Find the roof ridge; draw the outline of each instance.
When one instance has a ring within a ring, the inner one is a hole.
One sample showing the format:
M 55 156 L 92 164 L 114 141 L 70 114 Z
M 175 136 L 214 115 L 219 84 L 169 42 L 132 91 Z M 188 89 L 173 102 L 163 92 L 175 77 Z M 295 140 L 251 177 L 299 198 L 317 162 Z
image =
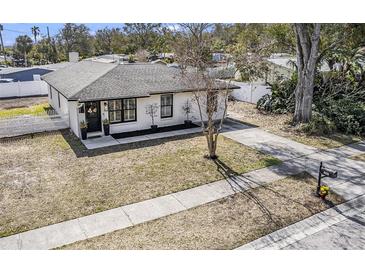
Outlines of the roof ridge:
M 101 63 L 110 65 L 109 64 L 113 66 L 107 71 L 103 74 L 98 77 L 87 85 L 80 90 L 76 93 L 69 97 L 71 98 L 68 99 L 79 99 L 74 97 L 79 97 L 76 95 L 78 95 L 82 92 L 88 87 L 98 80 L 102 77 L 104 76 L 113 70 L 117 67 L 118 67 L 118 64 L 114 63 Z M 98 63 L 91 60 L 84 60 L 93 63 Z

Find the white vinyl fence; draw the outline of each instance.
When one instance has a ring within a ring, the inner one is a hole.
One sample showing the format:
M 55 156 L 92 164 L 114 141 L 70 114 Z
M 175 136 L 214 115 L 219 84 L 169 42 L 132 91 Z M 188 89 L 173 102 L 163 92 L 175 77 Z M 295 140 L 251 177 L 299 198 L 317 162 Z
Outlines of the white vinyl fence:
M 18 136 L 28 134 L 58 130 L 68 128 L 69 126 L 69 119 L 68 115 L 57 115 L 54 111 L 50 111 L 48 115 L 47 114 L 37 115 L 25 115 L 9 117 L 4 118 L 0 118 L 0 138 Z
M 271 90 L 270 90 L 269 86 L 264 85 L 260 84 L 247 83 L 232 81 L 231 84 L 235 85 L 240 87 L 240 89 L 234 89 L 231 94 L 232 97 L 237 100 L 246 102 L 256 104 L 259 99 L 266 94 L 271 94 Z
M 0 83 L 0 98 L 19 97 L 36 96 L 43 95 L 47 95 L 48 93 L 47 83 L 41 80 L 39 81 L 28 81 L 20 82 L 4 83 Z

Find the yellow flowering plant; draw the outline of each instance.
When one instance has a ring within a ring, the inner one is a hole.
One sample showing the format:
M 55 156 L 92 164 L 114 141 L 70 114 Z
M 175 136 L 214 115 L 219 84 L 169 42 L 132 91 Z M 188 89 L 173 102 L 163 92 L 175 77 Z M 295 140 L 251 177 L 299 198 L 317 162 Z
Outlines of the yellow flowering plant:
M 329 186 L 326 185 L 322 185 L 320 188 L 320 189 L 319 193 L 322 198 L 324 198 L 328 195 L 330 190 Z

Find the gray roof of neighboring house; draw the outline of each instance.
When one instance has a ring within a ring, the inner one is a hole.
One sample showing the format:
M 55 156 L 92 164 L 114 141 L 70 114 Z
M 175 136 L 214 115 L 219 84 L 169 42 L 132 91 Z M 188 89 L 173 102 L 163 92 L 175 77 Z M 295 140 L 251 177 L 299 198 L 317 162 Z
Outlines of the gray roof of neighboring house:
M 60 69 L 66 67 L 73 63 L 67 62 L 63 62 L 59 63 L 43 65 L 39 65 L 27 67 L 11 67 L 3 68 L 0 70 L 0 74 L 8 74 L 21 72 L 29 70 L 37 69 L 54 70 Z
M 288 70 L 294 71 L 293 70 L 296 68 L 292 65 L 295 64 L 296 64 L 297 59 L 293 56 L 275 56 L 267 59 L 267 61 L 268 61 L 274 64 L 282 67 Z M 328 65 L 327 63 L 323 63 L 322 65 L 321 63 L 320 71 L 325 72 L 330 70 Z
M 35 67 L 48 69 L 52 70 L 56 70 L 64 68 L 70 65 L 75 64 L 71 62 L 62 62 L 58 63 L 55 63 L 43 65 L 39 65 Z
M 31 70 L 35 68 L 36 67 L 6 67 L 8 68 L 4 68 L 0 70 L 0 74 L 9 74 L 21 72 Z
M 275 64 L 276 65 L 283 67 L 289 70 L 294 70 L 293 63 L 296 63 L 296 58 L 294 57 L 275 57 L 273 58 L 268 58 L 267 61 L 268 61 Z
M 182 79 L 180 69 L 172 68 L 159 64 L 125 64 L 121 65 L 102 63 L 90 61 L 82 61 L 68 67 L 48 74 L 42 78 L 52 86 L 58 90 L 70 100 L 88 101 L 97 100 L 136 97 L 146 97 L 152 94 L 178 92 L 196 90 L 198 86 L 193 87 Z M 222 88 L 224 84 L 217 83 L 217 88 Z M 233 86 L 229 88 L 237 88 Z

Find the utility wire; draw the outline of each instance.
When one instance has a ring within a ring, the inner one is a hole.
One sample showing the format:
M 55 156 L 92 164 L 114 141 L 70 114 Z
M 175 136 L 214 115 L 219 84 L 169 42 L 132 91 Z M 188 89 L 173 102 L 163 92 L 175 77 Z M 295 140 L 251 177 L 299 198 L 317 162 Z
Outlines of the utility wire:
M 28 34 L 31 32 L 27 32 L 14 30 L 4 28 L 3 30 L 6 31 L 14 32 L 19 33 Z

